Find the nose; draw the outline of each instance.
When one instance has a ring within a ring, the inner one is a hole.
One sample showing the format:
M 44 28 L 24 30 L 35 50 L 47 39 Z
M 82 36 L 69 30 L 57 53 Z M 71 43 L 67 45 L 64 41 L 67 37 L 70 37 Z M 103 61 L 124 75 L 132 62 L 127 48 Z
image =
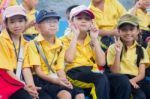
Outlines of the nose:
M 21 25 L 20 24 L 19 22 L 15 22 L 15 28 L 17 28 Z

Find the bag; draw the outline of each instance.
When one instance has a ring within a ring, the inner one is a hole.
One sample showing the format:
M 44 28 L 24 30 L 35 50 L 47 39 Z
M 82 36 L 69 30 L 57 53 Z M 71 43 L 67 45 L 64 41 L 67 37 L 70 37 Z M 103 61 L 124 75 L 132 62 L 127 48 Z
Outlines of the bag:
M 7 70 L 1 69 L 0 70 L 0 99 L 7 99 L 13 94 L 20 89 L 24 87 L 24 84 L 12 78 L 6 71 Z

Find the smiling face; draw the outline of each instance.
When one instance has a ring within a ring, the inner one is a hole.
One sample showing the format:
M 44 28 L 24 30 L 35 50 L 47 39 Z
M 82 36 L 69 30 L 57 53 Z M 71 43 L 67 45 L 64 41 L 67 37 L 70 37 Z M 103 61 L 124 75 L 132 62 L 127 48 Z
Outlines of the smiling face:
M 24 32 L 26 25 L 26 20 L 24 16 L 20 15 L 15 15 L 17 16 L 13 16 L 11 17 L 6 19 L 6 23 L 4 24 L 6 24 L 6 28 L 14 35 L 20 35 Z
M 87 32 L 89 29 L 92 23 L 92 19 L 91 18 L 88 14 L 83 12 L 84 13 L 81 13 L 73 18 L 73 23 L 79 28 L 80 32 Z
M 122 24 L 119 28 L 119 32 L 121 36 L 121 40 L 126 44 L 133 44 L 135 40 L 136 40 L 138 35 L 140 31 L 140 29 L 136 26 L 135 26 L 131 24 L 126 23 Z
M 58 18 L 48 18 L 39 23 L 37 29 L 38 29 L 41 34 L 42 32 L 42 35 L 46 36 L 50 37 L 48 36 L 53 36 L 58 32 L 59 28 L 59 22 Z

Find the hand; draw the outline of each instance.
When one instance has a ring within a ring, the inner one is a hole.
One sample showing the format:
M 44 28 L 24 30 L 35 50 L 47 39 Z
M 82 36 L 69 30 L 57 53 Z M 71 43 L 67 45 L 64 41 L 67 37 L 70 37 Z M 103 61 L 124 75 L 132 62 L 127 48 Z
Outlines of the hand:
M 63 80 L 60 78 L 55 78 L 56 85 L 57 84 L 61 86 L 63 86 L 67 88 L 71 89 L 70 83 L 69 85 L 67 81 L 63 79 Z
M 132 86 L 137 89 L 138 88 L 140 88 L 138 84 L 133 80 L 135 79 L 131 79 L 129 80 Z
M 121 41 L 120 42 L 120 37 L 116 37 L 114 36 L 115 45 L 115 49 L 117 53 L 121 54 L 122 48 L 123 47 Z
M 60 78 L 68 87 L 69 89 L 73 89 L 73 84 L 72 86 L 71 82 L 67 81 L 69 80 L 65 78 Z
M 95 26 L 93 23 L 90 28 L 90 35 L 92 40 L 96 40 L 98 37 L 99 31 Z
M 73 32 L 76 37 L 78 37 L 80 33 L 78 26 L 74 23 L 72 23 L 74 22 L 70 23 L 70 28 L 72 32 Z
M 34 98 L 32 99 L 39 99 L 38 94 L 38 92 L 37 91 L 42 89 L 40 87 L 36 87 L 32 85 L 25 85 L 24 89 Z

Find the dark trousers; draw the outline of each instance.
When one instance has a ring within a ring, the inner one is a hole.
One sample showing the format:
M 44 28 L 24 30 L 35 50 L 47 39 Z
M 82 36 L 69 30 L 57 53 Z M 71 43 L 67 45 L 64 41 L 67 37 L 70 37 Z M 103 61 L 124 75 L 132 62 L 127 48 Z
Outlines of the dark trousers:
M 92 68 L 88 66 L 81 66 L 83 67 L 78 67 L 70 70 L 67 72 L 67 76 L 71 79 L 72 79 L 71 81 L 76 87 L 76 85 L 78 82 L 83 83 L 88 83 L 86 84 L 92 83 L 94 88 L 94 90 L 93 90 L 95 95 L 91 96 L 94 98 L 92 99 L 109 99 L 109 85 L 107 77 L 104 74 L 92 72 L 91 70 Z M 79 86 L 77 87 L 82 87 L 84 89 L 82 85 L 82 84 Z M 77 83 L 75 82 L 73 81 L 77 81 Z
M 32 98 L 29 94 L 28 92 L 23 89 L 21 89 L 19 90 L 11 96 L 10 97 L 9 99 L 32 99 Z
M 131 87 L 132 99 L 146 99 L 146 96 L 144 92 L 141 87 L 142 87 L 142 82 L 144 81 L 139 81 L 138 84 L 140 88 L 134 88 L 131 84 Z M 130 75 L 125 75 L 127 76 L 129 80 L 135 77 L 136 76 Z
M 109 73 L 108 75 L 107 73 L 108 80 L 109 78 L 110 88 L 110 99 L 130 99 L 131 95 L 131 88 L 128 77 L 124 75 L 120 74 L 113 74 Z

